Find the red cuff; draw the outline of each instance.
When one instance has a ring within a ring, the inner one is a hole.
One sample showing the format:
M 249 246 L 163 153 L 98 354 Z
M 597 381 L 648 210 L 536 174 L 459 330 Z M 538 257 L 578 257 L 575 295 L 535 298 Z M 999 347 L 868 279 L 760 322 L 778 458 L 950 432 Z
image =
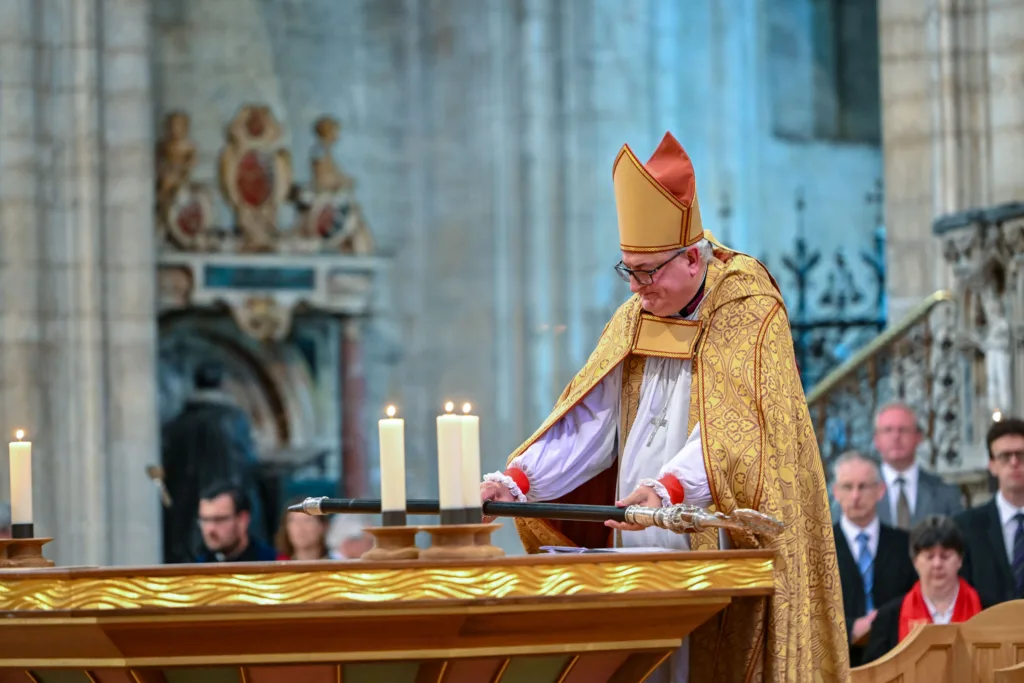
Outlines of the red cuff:
M 513 467 L 506 470 L 505 475 L 511 478 L 519 488 L 521 492 L 524 496 L 530 491 L 530 484 L 527 475 L 521 469 Z
M 658 480 L 665 488 L 669 495 L 671 504 L 676 505 L 683 503 L 684 499 L 684 490 L 678 479 L 674 475 L 668 474 Z

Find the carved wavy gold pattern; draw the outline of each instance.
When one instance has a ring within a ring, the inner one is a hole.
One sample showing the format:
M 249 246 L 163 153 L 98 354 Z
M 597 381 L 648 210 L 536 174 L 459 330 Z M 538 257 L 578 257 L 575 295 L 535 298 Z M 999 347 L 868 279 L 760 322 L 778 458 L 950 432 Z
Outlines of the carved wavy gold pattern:
M 447 568 L 434 566 L 382 569 L 245 574 L 212 574 L 161 576 L 94 577 L 0 581 L 0 605 L 3 609 L 37 611 L 207 607 L 211 606 L 390 603 L 423 600 L 459 600 L 565 596 L 589 594 L 616 595 L 678 591 L 744 590 L 769 591 L 773 585 L 773 560 L 759 557 L 739 557 L 718 561 L 680 559 L 598 563 L 485 565 Z

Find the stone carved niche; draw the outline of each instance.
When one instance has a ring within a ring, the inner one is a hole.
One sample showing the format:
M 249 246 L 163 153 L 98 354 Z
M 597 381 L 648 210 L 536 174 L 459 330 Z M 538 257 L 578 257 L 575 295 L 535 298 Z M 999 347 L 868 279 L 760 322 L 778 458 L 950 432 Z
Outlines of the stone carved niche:
M 283 128 L 268 106 L 258 104 L 245 105 L 228 124 L 226 140 L 218 159 L 219 190 L 235 217 L 233 226 L 214 226 L 214 195 L 207 185 L 192 180 L 199 150 L 189 135 L 190 119 L 186 112 L 172 112 L 165 117 L 163 134 L 157 148 L 157 221 L 164 250 L 173 252 L 302 254 L 328 252 L 369 256 L 375 247 L 360 204 L 355 200 L 355 181 L 337 164 L 332 150 L 340 135 L 341 123 L 329 116 L 322 116 L 313 124 L 317 140 L 310 155 L 310 186 L 294 184 L 290 152 L 281 143 Z M 294 206 L 296 218 L 292 226 L 279 225 L 280 208 L 287 202 Z
M 1024 204 L 1011 204 L 949 217 L 936 222 L 935 231 L 942 240 L 944 258 L 952 268 L 954 296 L 957 311 L 953 327 L 954 352 L 960 359 L 964 392 L 959 398 L 966 444 L 978 449 L 992 420 L 1008 415 L 1020 415 L 1024 387 L 1022 346 L 1024 329 L 1019 322 L 1024 311 L 1024 294 L 1021 290 L 1020 268 L 1024 258 Z

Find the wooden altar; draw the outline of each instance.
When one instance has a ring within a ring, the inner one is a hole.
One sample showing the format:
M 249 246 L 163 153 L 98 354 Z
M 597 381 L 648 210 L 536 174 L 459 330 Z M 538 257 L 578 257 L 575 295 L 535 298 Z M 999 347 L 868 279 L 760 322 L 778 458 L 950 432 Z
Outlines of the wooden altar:
M 730 551 L 526 556 L 478 562 L 293 562 L 117 568 L 63 568 L 0 572 L 0 682 L 32 680 L 41 683 L 185 683 L 356 683 L 379 681 L 394 683 L 581 683 L 642 681 L 681 644 L 683 638 L 734 600 L 762 600 L 773 591 L 773 554 L 769 551 Z

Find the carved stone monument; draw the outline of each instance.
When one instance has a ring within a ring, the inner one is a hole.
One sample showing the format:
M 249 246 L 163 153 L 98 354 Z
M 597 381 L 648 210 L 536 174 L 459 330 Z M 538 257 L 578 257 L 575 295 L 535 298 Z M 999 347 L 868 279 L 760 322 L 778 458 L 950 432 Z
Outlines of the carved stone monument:
M 952 272 L 956 312 L 951 353 L 959 357 L 959 386 L 966 387 L 953 402 L 960 406 L 959 417 L 963 468 L 983 471 L 987 459 L 984 437 L 991 422 L 1008 415 L 1020 416 L 1021 373 L 1024 363 L 1021 353 L 1022 329 L 1011 321 L 1020 319 L 1024 300 L 1019 273 L 1024 254 L 1024 204 L 1011 203 L 948 216 L 936 221 L 934 232 L 942 240 L 943 254 Z M 938 386 L 933 390 L 938 396 L 944 390 Z

